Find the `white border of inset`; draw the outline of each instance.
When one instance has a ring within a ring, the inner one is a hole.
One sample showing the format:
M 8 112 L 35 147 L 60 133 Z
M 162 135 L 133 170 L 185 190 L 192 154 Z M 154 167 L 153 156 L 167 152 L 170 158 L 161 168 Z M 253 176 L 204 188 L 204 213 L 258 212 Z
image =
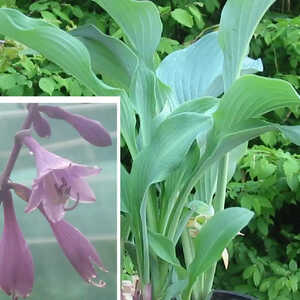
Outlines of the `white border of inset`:
M 117 293 L 117 299 L 121 299 L 121 271 L 120 230 L 120 158 L 120 117 L 120 97 L 109 97 L 103 96 L 87 97 L 79 96 L 81 97 L 63 96 L 60 97 L 56 96 L 45 96 L 41 97 L 35 96 L 29 97 L 19 96 L 7 97 L 3 96 L 5 97 L 1 97 L 1 103 L 5 104 L 26 103 L 39 103 L 43 104 L 50 103 L 65 104 L 63 103 L 78 104 L 96 104 L 116 104 L 117 116 L 117 127 L 116 131 L 117 137 L 117 162 L 116 164 L 117 168 L 116 172 L 117 178 L 117 194 L 117 203 L 116 205 L 117 209 L 116 213 L 117 221 L 117 230 L 116 234 L 117 244 Z M 1 111 L 1 105 L 0 108 Z

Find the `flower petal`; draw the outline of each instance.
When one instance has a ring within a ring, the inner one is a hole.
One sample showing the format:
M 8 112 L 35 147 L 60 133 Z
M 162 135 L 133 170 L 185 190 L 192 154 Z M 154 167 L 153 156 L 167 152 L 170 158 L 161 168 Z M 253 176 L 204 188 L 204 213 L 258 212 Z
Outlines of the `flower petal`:
M 68 182 L 71 187 L 72 187 L 70 193 L 71 196 L 75 201 L 77 197 L 77 194 L 79 194 L 79 202 L 82 203 L 86 203 L 95 202 L 96 200 L 95 194 L 94 193 L 86 181 L 80 178 L 72 177 L 74 176 L 69 176 L 68 178 Z
M 27 205 L 25 209 L 26 214 L 27 213 L 31 212 L 37 208 L 38 207 L 42 200 L 43 191 L 43 187 L 37 183 L 36 182 L 33 186 L 31 194 Z
M 52 222 L 56 222 L 61 220 L 64 216 L 65 212 L 64 207 L 65 203 L 65 199 L 59 196 L 56 190 L 54 185 L 57 183 L 53 174 L 54 173 L 51 173 L 44 177 L 43 183 L 43 187 L 45 195 L 47 199 L 41 203 L 43 203 L 43 208 L 44 208 L 47 215 Z
M 46 150 L 46 149 L 39 145 L 39 144 L 35 139 L 30 136 L 25 136 L 23 139 L 23 143 L 32 151 L 35 157 L 36 164 L 38 173 L 38 177 L 40 177 L 45 175 L 50 171 L 48 170 L 57 169 L 62 169 L 67 167 L 71 165 L 71 161 L 68 160 L 58 156 Z
M 100 173 L 101 170 L 102 169 L 95 166 L 96 167 L 91 167 L 78 164 L 72 164 L 69 168 L 69 174 L 71 174 L 75 177 L 85 177 L 93 175 L 96 175 Z

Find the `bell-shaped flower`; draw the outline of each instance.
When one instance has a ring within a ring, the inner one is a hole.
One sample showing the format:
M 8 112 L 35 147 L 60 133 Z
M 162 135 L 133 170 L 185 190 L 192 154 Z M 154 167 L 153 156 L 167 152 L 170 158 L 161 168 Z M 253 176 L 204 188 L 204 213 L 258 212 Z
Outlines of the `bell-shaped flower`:
M 102 125 L 102 124 L 95 120 L 90 119 L 83 116 L 66 111 L 59 107 L 55 106 L 39 105 L 39 111 L 44 113 L 48 115 L 48 117 L 64 120 L 74 127 L 82 137 L 90 143 L 96 146 L 108 146 L 112 144 L 112 141 L 109 133 Z
M 88 176 L 98 174 L 101 170 L 96 167 L 91 167 L 74 163 L 68 160 L 58 156 L 48 151 L 44 148 L 35 140 L 30 136 L 25 136 L 22 140 L 23 142 L 35 156 L 37 171 L 37 176 L 32 187 L 32 193 L 27 206 L 24 212 L 30 212 L 37 208 L 41 202 L 46 214 L 52 222 L 56 222 L 62 219 L 66 211 L 75 208 L 79 202 L 88 203 L 96 200 L 93 192 L 84 178 Z M 69 199 L 76 201 L 71 207 L 67 207 L 67 203 Z
M 76 270 L 84 280 L 93 285 L 99 287 L 105 287 L 105 282 L 101 280 L 96 283 L 95 279 L 97 275 L 95 270 L 93 264 L 100 268 L 102 271 L 107 272 L 102 263 L 94 247 L 84 235 L 76 228 L 64 220 L 56 222 L 52 222 L 48 217 L 44 210 L 42 205 L 39 205 L 39 209 L 48 221 L 57 240 L 65 255 Z M 26 201 L 30 198 L 31 194 L 31 190 L 23 185 L 17 184 L 12 184 L 11 186 L 19 197 L 20 197 Z
M 16 219 L 12 197 L 10 191 L 1 191 L 0 196 L 3 204 L 4 216 L 4 228 L 2 237 L 0 241 L 0 286 L 8 295 L 12 295 L 12 300 L 18 299 L 19 296 L 24 298 L 28 297 L 32 290 L 34 279 L 33 260 L 29 249 L 25 241 Z

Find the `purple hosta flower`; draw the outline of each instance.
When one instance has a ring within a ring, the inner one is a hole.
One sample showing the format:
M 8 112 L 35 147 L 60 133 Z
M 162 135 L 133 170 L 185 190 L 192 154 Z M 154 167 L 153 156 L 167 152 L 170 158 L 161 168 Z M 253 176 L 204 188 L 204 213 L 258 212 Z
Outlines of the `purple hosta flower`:
M 63 220 L 56 222 L 52 222 L 48 217 L 43 208 L 43 206 L 39 205 L 39 208 L 49 223 L 57 240 L 65 255 L 69 260 L 73 266 L 83 279 L 89 283 L 95 286 L 100 287 L 104 287 L 106 283 L 101 280 L 99 282 L 95 282 L 96 274 L 93 264 L 99 267 L 102 271 L 107 272 L 102 263 L 94 247 L 82 233 L 76 228 L 67 222 Z M 17 184 L 11 184 L 11 187 L 15 190 L 16 194 L 26 201 L 30 200 L 31 194 L 31 190 L 23 185 Z
M 8 295 L 12 295 L 12 299 L 15 300 L 19 297 L 26 298 L 31 293 L 33 285 L 34 277 L 33 263 L 31 254 L 16 220 L 12 197 L 10 191 L 4 191 L 0 193 L 2 200 L 4 212 L 4 228 L 2 237 L 0 243 L 0 286 Z
M 64 120 L 73 126 L 78 132 L 82 137 L 90 143 L 96 146 L 108 146 L 112 144 L 111 138 L 108 132 L 102 125 L 102 124 L 95 120 L 90 119 L 80 115 L 71 113 L 66 111 L 61 108 L 56 106 L 51 106 L 43 105 L 39 107 L 39 111 L 40 111 L 46 114 L 51 118 L 60 119 Z
M 49 152 L 41 146 L 30 136 L 25 136 L 23 139 L 23 143 L 28 147 L 35 157 L 37 169 L 37 177 L 34 182 L 32 189 L 32 193 L 27 206 L 24 212 L 30 212 L 37 208 L 41 202 L 46 214 L 52 222 L 56 222 L 62 219 L 66 210 L 74 209 L 79 202 L 90 203 L 96 200 L 93 192 L 87 183 L 83 178 L 92 175 L 98 174 L 101 170 L 96 167 L 90 167 L 78 164 L 75 164 L 68 160 Z M 66 206 L 69 199 L 75 200 L 75 204 L 69 208 Z

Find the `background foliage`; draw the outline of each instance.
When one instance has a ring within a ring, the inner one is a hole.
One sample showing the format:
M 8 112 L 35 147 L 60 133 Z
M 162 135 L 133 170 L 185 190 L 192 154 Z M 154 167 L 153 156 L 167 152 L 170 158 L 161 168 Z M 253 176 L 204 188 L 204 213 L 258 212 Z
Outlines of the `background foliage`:
M 298 284 L 300 280 L 299 261 L 300 231 L 299 215 L 300 187 L 300 160 L 299 149 L 289 144 L 281 134 L 272 132 L 264 135 L 252 142 L 248 152 L 241 162 L 232 181 L 228 186 L 227 205 L 231 206 L 238 205 L 255 210 L 256 216 L 251 222 L 245 236 L 236 238 L 229 249 L 230 259 L 228 271 L 220 264 L 218 269 L 215 287 L 233 290 L 239 290 L 256 296 L 260 299 L 299 299 Z M 264 67 L 263 76 L 286 79 L 300 91 L 300 2 L 296 0 L 278 0 L 260 23 L 251 42 L 250 56 L 254 58 L 262 57 Z M 80 96 L 90 95 L 90 92 L 71 76 L 63 72 L 60 68 L 29 49 L 12 41 L 6 41 L 0 48 L 0 95 L 23 95 L 30 96 L 48 95 L 59 96 L 63 95 Z M 200 1 L 184 0 L 155 0 L 164 26 L 163 33 L 156 56 L 157 63 L 171 52 L 185 47 L 197 40 L 204 34 L 217 29 L 221 10 L 226 0 L 204 0 Z M 123 33 L 109 16 L 91 1 L 51 1 L 47 0 L 33 1 L 0 1 L 0 6 L 16 7 L 28 15 L 45 19 L 49 22 L 66 30 L 71 30 L 82 24 L 91 23 L 104 32 L 124 40 Z M 290 110 L 282 109 L 268 115 L 269 120 L 288 125 L 299 124 L 300 111 L 298 106 Z M 124 277 L 134 274 L 129 257 L 125 257 Z M 126 161 L 126 149 L 122 149 L 122 158 Z

